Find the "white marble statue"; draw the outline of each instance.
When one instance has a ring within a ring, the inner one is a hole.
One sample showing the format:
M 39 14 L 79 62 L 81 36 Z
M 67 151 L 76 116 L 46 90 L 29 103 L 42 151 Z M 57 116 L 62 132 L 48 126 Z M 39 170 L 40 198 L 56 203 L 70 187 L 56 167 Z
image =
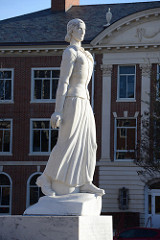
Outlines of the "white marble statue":
M 42 175 L 37 180 L 37 185 L 41 187 L 43 193 L 48 196 L 62 195 L 79 192 L 96 194 L 101 196 L 105 193 L 104 190 L 97 187 L 92 183 L 96 162 L 96 149 L 97 151 L 95 121 L 89 99 L 89 93 L 87 87 L 91 77 L 94 63 L 92 55 L 81 47 L 81 43 L 84 38 L 85 32 L 85 23 L 79 19 L 72 19 L 67 26 L 67 34 L 65 40 L 71 44 L 64 50 L 62 58 L 59 83 L 56 95 L 56 104 L 55 111 L 51 117 L 51 124 L 52 128 L 59 127 L 59 135 L 57 143 L 51 153 L 45 169 Z

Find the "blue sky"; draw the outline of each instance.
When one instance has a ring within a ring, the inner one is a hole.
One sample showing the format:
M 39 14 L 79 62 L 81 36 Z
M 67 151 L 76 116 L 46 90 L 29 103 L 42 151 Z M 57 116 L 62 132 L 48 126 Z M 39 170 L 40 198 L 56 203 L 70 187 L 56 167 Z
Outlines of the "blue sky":
M 45 9 L 50 8 L 51 4 L 51 0 L 9 0 L 0 0 L 0 20 L 20 15 Z M 141 2 L 150 2 L 153 0 L 80 0 L 80 5 L 102 4 L 118 3 Z

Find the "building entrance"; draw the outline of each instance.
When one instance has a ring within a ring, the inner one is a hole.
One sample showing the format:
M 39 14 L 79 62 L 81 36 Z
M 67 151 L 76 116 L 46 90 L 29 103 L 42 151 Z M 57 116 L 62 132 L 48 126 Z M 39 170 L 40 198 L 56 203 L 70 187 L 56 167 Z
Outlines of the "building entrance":
M 149 226 L 157 228 L 160 228 L 160 189 L 152 189 L 148 190 L 148 209 L 147 220 L 146 218 L 147 222 L 147 226 L 149 223 Z

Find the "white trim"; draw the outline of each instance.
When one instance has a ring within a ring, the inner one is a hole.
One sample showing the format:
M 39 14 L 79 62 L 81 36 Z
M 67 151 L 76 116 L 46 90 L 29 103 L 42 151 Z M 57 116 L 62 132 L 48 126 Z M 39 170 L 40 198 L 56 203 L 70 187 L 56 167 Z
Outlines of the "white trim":
M 8 177 L 8 178 L 10 182 L 10 195 L 9 208 L 9 213 L 7 214 L 3 214 L 5 213 L 1 214 L 0 212 L 0 215 L 11 215 L 12 211 L 12 180 L 10 176 L 6 173 L 4 172 L 0 172 L 0 176 L 2 174 Z M 4 186 L 2 185 L 0 185 L 0 186 Z
M 26 208 L 27 208 L 31 205 L 29 204 L 30 202 L 30 182 L 33 176 L 40 174 L 41 176 L 42 172 L 38 171 L 40 172 L 35 172 L 29 176 L 28 180 L 27 181 L 26 197 Z
M 56 101 L 56 99 L 34 99 L 34 89 L 35 85 L 34 76 L 34 71 L 39 70 L 49 70 L 51 71 L 55 70 L 59 70 L 60 72 L 60 67 L 40 67 L 36 68 L 31 68 L 31 103 L 55 103 Z M 51 91 L 52 91 L 52 87 L 50 85 L 50 97 L 52 96 Z M 50 82 L 52 82 L 51 80 Z
M 117 118 L 117 114 L 118 113 L 114 112 L 113 113 L 114 118 Z
M 136 65 L 134 64 L 135 65 L 131 64 L 127 64 L 122 65 L 119 65 L 118 67 L 118 71 L 117 86 L 117 98 L 116 102 L 136 102 Z M 134 98 L 120 98 L 119 94 L 120 92 L 119 93 L 120 88 L 119 90 L 120 86 L 120 67 L 124 67 L 126 66 L 131 67 L 129 66 L 134 66 L 135 70 L 134 74 L 123 74 L 125 77 L 126 75 L 129 76 L 134 75 Z
M 37 166 L 37 172 L 40 172 L 40 166 Z
M 8 152 L 0 152 L 0 156 L 12 156 L 12 146 L 13 132 L 13 120 L 11 119 L 4 118 L 6 119 L 0 119 L 0 123 L 2 121 L 10 121 L 10 151 Z
M 123 111 L 123 116 L 124 118 L 128 118 L 128 111 Z
M 14 104 L 14 101 L 11 101 L 5 100 L 3 103 L 0 99 L 0 104 Z
M 11 71 L 11 76 L 12 74 L 11 81 L 11 100 L 0 100 L 0 104 L 3 104 L 14 103 L 14 68 L 0 68 L 0 71 Z
M 31 152 L 31 149 L 30 152 L 28 155 L 31 156 L 49 156 L 51 151 L 49 152 Z M 37 165 L 37 164 L 36 163 L 36 165 Z
M 30 101 L 30 103 L 46 103 L 44 104 L 49 103 L 56 103 L 56 99 L 51 100 L 43 99 L 42 100 L 38 100 Z
M 134 117 L 135 118 L 137 118 L 139 114 L 138 110 L 137 112 L 136 110 Z
M 3 172 L 3 165 L 0 165 L 0 173 Z
M 0 156 L 13 156 L 13 154 L 9 152 L 0 152 Z
M 136 102 L 136 100 L 135 99 L 127 98 L 125 99 L 117 99 L 116 102 Z

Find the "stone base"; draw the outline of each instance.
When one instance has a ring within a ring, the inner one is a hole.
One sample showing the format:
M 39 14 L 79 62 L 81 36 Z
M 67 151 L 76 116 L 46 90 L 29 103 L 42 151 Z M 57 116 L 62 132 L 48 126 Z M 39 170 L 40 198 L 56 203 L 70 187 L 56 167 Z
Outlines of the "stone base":
M 30 239 L 37 240 L 96 240 L 113 240 L 112 227 L 112 216 L 79 216 L 81 217 L 73 216 L 72 217 L 66 216 L 62 217 L 58 216 L 0 216 L 0 239 L 3 240 L 32 240 Z
M 38 202 L 25 210 L 24 215 L 41 215 L 68 216 L 99 216 L 101 212 L 102 204 L 102 197 L 87 193 L 74 193 L 76 194 L 71 194 L 52 197 L 44 196 L 46 197 L 41 197 Z

